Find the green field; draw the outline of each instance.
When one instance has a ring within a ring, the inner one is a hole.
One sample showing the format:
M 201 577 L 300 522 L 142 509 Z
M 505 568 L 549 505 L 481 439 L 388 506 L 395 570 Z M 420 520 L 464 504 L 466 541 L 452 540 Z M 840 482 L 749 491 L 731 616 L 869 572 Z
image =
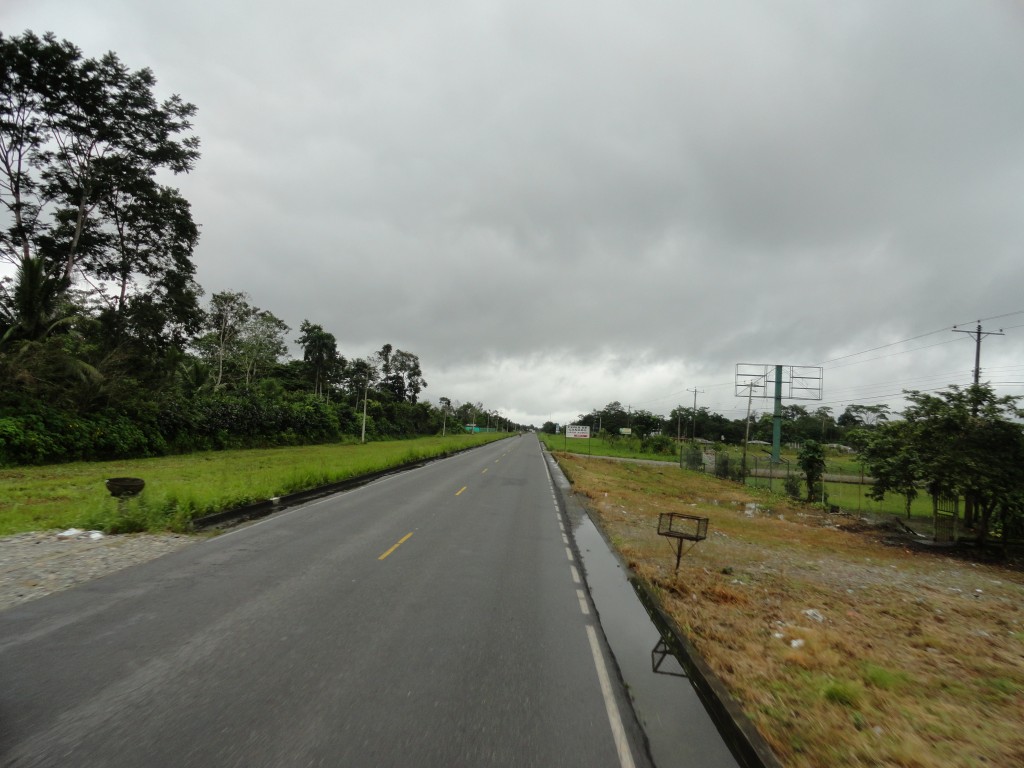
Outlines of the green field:
M 650 453 L 641 451 L 639 439 L 633 438 L 615 437 L 611 438 L 595 437 L 588 439 L 569 439 L 562 435 L 553 435 L 545 433 L 538 433 L 539 437 L 550 451 L 564 451 L 601 456 L 655 460 L 678 463 L 678 454 Z
M 541 439 L 549 450 L 612 457 L 663 461 L 669 463 L 679 464 L 679 453 L 667 454 L 648 453 L 641 450 L 641 442 L 635 438 L 614 438 L 568 439 L 561 435 L 540 434 Z M 869 485 L 856 482 L 829 482 L 825 483 L 827 503 L 839 507 L 848 512 L 905 515 L 905 499 L 901 496 L 888 496 L 881 501 L 874 501 L 868 495 Z M 862 477 L 862 466 L 855 455 L 827 453 L 826 475 L 842 475 L 851 479 Z M 764 445 L 751 446 L 748 455 L 748 468 L 752 472 L 756 469 L 770 467 Z M 931 517 L 933 513 L 932 501 L 923 491 L 912 503 L 911 512 L 913 516 Z M 747 485 L 768 488 L 780 493 L 784 492 L 783 477 L 774 478 L 749 476 Z M 783 449 L 781 453 L 782 467 L 790 466 L 794 474 L 801 474 L 797 465 L 797 451 Z M 723 449 L 738 465 L 742 458 L 742 447 L 728 446 Z M 705 447 L 709 452 L 721 448 L 709 445 Z M 802 494 L 806 495 L 806 485 L 801 481 Z
M 510 436 L 506 433 L 459 434 L 399 441 L 210 452 L 128 461 L 92 462 L 0 469 L 0 535 L 29 531 L 73 527 L 102 530 L 110 533 L 149 530 L 186 530 L 192 519 L 249 503 L 372 473 L 410 462 L 441 456 Z M 107 477 L 137 476 L 147 482 L 141 496 L 118 505 L 104 486 Z

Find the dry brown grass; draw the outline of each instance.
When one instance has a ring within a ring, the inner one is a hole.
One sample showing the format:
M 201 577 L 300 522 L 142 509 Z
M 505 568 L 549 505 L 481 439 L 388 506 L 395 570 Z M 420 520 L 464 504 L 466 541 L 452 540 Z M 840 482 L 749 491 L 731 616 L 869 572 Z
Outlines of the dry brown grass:
M 669 467 L 652 467 L 558 453 L 558 459 L 625 560 L 660 596 L 669 613 L 736 697 L 786 766 L 903 766 L 917 768 L 1024 765 L 1024 578 L 1020 572 L 892 546 L 871 532 L 852 532 L 813 510 L 785 500 L 754 495 L 742 487 Z M 684 556 L 678 575 L 673 573 L 675 557 L 666 540 L 656 535 L 658 513 L 671 511 L 707 516 L 710 536 Z M 761 504 L 755 512 L 744 505 Z

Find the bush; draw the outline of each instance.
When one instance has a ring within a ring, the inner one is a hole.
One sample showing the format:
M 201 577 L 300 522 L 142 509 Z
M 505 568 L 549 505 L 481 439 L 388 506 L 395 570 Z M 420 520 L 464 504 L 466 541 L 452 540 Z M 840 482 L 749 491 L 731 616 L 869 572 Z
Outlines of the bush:
M 642 451 L 650 453 L 664 455 L 673 455 L 675 452 L 675 441 L 671 438 L 665 435 L 657 435 L 648 438 L 642 442 Z
M 793 475 L 789 475 L 785 478 L 784 485 L 785 493 L 793 499 L 800 499 L 802 490 L 801 482 L 798 476 Z

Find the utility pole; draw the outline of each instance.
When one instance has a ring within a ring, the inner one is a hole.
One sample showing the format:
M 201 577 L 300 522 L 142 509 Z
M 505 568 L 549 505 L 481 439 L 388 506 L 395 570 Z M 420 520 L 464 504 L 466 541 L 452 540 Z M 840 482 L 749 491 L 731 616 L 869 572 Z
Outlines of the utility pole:
M 694 393 L 694 401 L 693 410 L 691 416 L 692 424 L 691 435 L 691 439 L 695 441 L 695 420 L 696 412 L 697 394 L 705 392 L 702 390 L 698 390 L 696 387 L 692 389 L 687 389 L 686 391 Z
M 967 333 L 975 338 L 976 345 L 975 362 L 973 377 L 973 381 L 975 385 L 980 384 L 980 354 L 982 337 L 993 335 L 1005 335 L 1001 329 L 996 332 L 983 332 L 980 321 L 974 331 L 963 329 L 958 329 L 955 325 L 952 330 L 955 332 Z
M 1001 329 L 996 332 L 984 332 L 979 320 L 974 331 L 959 329 L 954 326 L 952 331 L 966 333 L 974 337 L 976 346 L 975 355 L 975 365 L 973 375 L 973 381 L 976 386 L 980 383 L 980 358 L 981 342 L 984 337 L 990 335 L 1005 335 Z M 973 523 L 976 504 L 976 495 L 972 488 L 967 488 L 964 494 L 964 522 L 966 527 L 971 527 Z M 972 416 L 977 416 L 978 408 L 977 400 L 972 395 Z

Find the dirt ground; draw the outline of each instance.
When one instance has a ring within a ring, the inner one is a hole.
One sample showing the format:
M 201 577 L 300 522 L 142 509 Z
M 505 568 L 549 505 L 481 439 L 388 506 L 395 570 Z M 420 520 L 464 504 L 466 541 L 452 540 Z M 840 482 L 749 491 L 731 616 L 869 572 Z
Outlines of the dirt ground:
M 742 486 L 670 467 L 625 464 L 571 455 L 557 457 L 610 540 L 637 575 L 651 585 L 669 613 L 730 690 L 786 766 L 1024 766 L 1024 576 L 1018 567 L 972 561 L 945 550 L 924 547 L 901 521 L 830 514 L 777 496 L 754 495 Z M 658 516 L 667 511 L 709 518 L 709 535 L 683 556 L 678 574 L 670 542 L 657 535 Z

